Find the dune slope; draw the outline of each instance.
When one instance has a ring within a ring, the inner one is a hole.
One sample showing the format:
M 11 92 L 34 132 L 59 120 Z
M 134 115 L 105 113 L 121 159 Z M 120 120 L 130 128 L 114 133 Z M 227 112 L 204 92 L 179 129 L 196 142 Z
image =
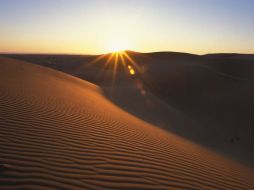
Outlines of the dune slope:
M 254 172 L 246 167 L 207 150 L 184 139 L 166 132 L 144 122 L 120 109 L 105 98 L 98 87 L 92 84 L 53 70 L 23 62 L 5 58 L 0 58 L 0 168 L 0 189 L 13 189 L 17 188 L 32 189 L 173 189 L 254 189 Z
M 166 52 L 142 53 L 127 51 L 128 55 L 141 67 L 141 72 L 137 72 L 135 76 L 131 78 L 123 72 L 122 63 L 118 64 L 118 69 L 114 84 L 114 90 L 108 89 L 112 82 L 114 59 L 109 65 L 106 70 L 104 66 L 111 54 L 96 56 L 60 55 L 7 55 L 14 58 L 28 61 L 37 64 L 59 70 L 99 85 L 102 87 L 104 92 L 110 100 L 129 112 L 157 126 L 179 135 L 238 160 L 244 164 L 254 167 L 254 154 L 253 150 L 254 138 L 254 130 L 253 126 L 254 122 L 253 112 L 254 102 L 254 79 L 253 55 L 235 54 L 211 54 L 202 56 L 184 53 Z M 136 84 L 136 78 L 142 83 L 146 92 L 146 95 L 141 94 Z M 91 60 L 97 60 L 95 63 Z

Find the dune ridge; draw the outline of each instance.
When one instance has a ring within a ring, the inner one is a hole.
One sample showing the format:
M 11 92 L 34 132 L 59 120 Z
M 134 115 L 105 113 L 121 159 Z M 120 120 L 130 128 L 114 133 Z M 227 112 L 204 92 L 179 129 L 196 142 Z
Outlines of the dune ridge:
M 137 118 L 120 109 L 105 98 L 99 87 L 63 73 L 24 62 L 0 57 L 0 162 L 4 167 L 0 168 L 0 189 L 92 189 L 178 189 L 254 189 L 254 171 L 234 161 L 225 158 L 185 139 L 164 131 Z

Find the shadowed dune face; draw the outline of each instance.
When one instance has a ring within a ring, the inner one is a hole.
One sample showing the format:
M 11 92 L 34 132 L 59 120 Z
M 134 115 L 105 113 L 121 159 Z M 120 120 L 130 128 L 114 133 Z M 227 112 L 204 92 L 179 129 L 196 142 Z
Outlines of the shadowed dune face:
M 224 152 L 231 154 L 236 158 L 246 160 L 253 163 L 254 158 L 253 149 L 254 130 L 253 126 L 254 122 L 253 116 L 254 98 L 254 82 L 253 78 L 254 60 L 246 60 L 239 57 L 235 58 L 211 58 L 201 57 L 199 60 L 194 58 L 180 58 L 168 62 L 165 60 L 160 64 L 164 64 L 165 69 L 161 71 L 155 62 L 148 64 L 144 81 L 147 81 L 146 78 L 151 78 L 153 83 L 149 86 L 150 90 L 163 99 L 176 109 L 188 115 L 195 120 L 200 123 L 188 129 L 191 132 L 182 133 L 179 129 L 179 134 L 205 144 Z M 232 140 L 236 138 L 240 139 L 238 141 Z
M 92 84 L 64 74 L 59 72 L 26 63 L 0 57 L 0 165 L 0 188 L 51 189 L 166 189 L 254 189 L 253 171 L 174 135 L 166 132 L 146 123 L 116 107 L 103 96 L 100 89 Z

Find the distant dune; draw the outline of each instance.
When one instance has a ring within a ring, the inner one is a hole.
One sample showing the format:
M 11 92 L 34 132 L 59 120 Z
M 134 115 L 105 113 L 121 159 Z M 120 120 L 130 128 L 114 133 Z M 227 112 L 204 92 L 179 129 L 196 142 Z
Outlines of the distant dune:
M 0 169 L 0 189 L 125 189 L 196 189 L 250 189 L 254 189 L 254 171 L 247 167 L 182 138 L 153 126 L 126 112 L 109 101 L 102 93 L 102 89 L 95 85 L 63 73 L 29 63 L 1 57 L 0 62 Z

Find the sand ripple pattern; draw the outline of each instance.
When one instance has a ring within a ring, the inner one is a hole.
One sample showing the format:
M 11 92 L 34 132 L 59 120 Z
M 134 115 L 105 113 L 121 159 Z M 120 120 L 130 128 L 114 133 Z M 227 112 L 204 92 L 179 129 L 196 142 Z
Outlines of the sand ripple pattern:
M 0 169 L 0 189 L 85 189 L 98 190 L 102 189 L 131 190 L 166 190 L 170 189 L 179 190 L 185 189 L 192 190 L 202 189 L 211 190 L 225 189 L 230 190 L 254 190 L 254 172 L 246 167 L 207 150 L 186 140 L 152 126 L 125 112 L 108 101 L 100 92 L 99 88 L 91 84 L 59 72 L 26 63 L 0 57 L 0 163 L 9 164 Z

